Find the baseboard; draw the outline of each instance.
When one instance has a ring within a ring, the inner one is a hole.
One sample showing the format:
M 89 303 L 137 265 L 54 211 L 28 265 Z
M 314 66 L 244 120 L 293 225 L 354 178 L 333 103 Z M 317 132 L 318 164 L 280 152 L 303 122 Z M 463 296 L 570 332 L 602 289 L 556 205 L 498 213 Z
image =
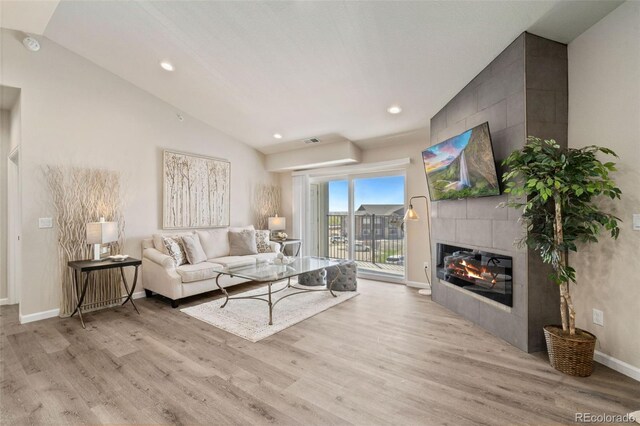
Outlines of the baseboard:
M 9 299 L 7 298 L 4 298 L 0 299 L 0 306 L 3 305 L 8 305 L 9 303 Z
M 380 274 L 367 274 L 369 273 L 359 271 L 357 274 L 357 278 L 365 279 L 368 280 L 384 282 L 396 284 L 405 284 L 405 280 L 401 278 L 390 275 Z
M 596 350 L 594 356 L 595 361 L 623 374 L 635 380 L 640 381 L 640 368 L 634 366 L 623 361 L 617 359 L 611 356 Z
M 429 289 L 431 288 L 429 284 L 421 282 L 411 281 L 406 280 L 405 283 L 408 287 L 418 288 L 425 289 Z
M 59 316 L 60 310 L 58 309 L 55 309 L 47 311 L 39 312 L 32 314 L 24 315 L 20 315 L 19 318 L 20 323 L 23 324 L 55 317 Z M 147 297 L 144 291 L 133 293 L 132 298 L 137 299 Z M 5 304 L 2 302 L 9 299 L 0 299 L 0 304 Z
M 146 296 L 146 295 L 145 291 L 141 291 L 139 292 L 133 293 L 132 298 L 134 299 L 145 298 Z
M 60 312 L 60 308 L 26 315 L 19 315 L 19 323 L 23 324 L 55 317 L 59 316 Z

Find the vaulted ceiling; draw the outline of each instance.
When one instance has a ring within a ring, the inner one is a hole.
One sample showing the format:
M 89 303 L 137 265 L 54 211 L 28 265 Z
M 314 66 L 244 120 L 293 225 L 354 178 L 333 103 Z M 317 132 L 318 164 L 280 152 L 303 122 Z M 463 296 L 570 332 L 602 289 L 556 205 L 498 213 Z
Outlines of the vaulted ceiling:
M 185 112 L 259 149 L 267 150 L 268 145 L 326 134 L 338 134 L 355 141 L 426 127 L 430 117 L 522 32 L 526 30 L 564 42 L 568 42 L 616 7 L 621 2 L 539 1 L 399 2 L 303 1 L 299 2 L 93 1 L 60 1 L 46 28 L 44 35 L 175 106 L 177 111 Z M 176 71 L 166 72 L 159 67 L 160 60 L 170 60 Z M 403 112 L 392 116 L 385 111 L 392 104 L 401 105 Z M 272 139 L 275 132 L 284 136 L 281 141 Z

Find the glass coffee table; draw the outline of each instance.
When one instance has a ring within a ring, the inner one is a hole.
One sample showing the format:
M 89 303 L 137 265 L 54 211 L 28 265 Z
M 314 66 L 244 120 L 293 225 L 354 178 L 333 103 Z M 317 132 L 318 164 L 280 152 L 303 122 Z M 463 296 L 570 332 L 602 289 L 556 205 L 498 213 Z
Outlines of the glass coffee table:
M 318 271 L 329 267 L 339 265 L 338 261 L 323 258 L 311 257 L 304 257 L 300 258 L 296 258 L 293 262 L 286 265 L 278 265 L 271 262 L 241 267 L 231 268 L 225 268 L 221 270 L 216 278 L 216 284 L 226 297 L 225 301 L 220 308 L 224 308 L 230 300 L 250 299 L 261 300 L 268 303 L 269 315 L 269 325 L 273 325 L 273 309 L 278 302 L 288 297 L 303 293 L 324 291 L 330 293 L 332 297 L 337 297 L 333 292 L 331 286 L 315 289 L 297 287 L 295 284 L 291 285 L 291 278 L 295 277 L 304 273 Z M 268 287 L 267 291 L 258 295 L 246 296 L 230 297 L 226 290 L 219 283 L 219 278 L 224 275 L 228 275 L 232 277 L 238 277 L 262 283 L 267 283 Z M 287 294 L 274 300 L 273 295 L 288 288 L 292 288 L 298 290 Z M 278 289 L 273 289 L 273 285 L 284 280 L 288 281 L 283 287 Z

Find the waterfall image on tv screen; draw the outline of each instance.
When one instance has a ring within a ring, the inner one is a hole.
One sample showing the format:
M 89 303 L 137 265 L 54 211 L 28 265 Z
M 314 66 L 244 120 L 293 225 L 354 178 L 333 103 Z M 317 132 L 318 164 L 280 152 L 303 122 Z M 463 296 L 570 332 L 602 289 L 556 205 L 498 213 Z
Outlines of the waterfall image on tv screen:
M 431 201 L 500 195 L 500 191 L 493 153 L 488 123 L 484 123 L 448 140 L 428 148 L 422 153 L 429 190 Z

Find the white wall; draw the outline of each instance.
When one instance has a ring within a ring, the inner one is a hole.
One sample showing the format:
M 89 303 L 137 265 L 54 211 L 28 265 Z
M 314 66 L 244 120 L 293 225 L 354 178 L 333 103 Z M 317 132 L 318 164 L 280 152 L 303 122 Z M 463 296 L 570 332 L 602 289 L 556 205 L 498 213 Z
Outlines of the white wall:
M 275 177 L 264 170 L 264 156 L 246 145 L 187 115 L 182 123 L 176 117 L 176 109 L 79 56 L 44 38 L 40 38 L 42 47 L 37 53 L 27 51 L 21 44 L 18 33 L 2 29 L 3 74 L 1 84 L 21 88 L 21 114 L 22 132 L 21 155 L 23 206 L 22 220 L 23 232 L 22 315 L 59 308 L 59 287 L 55 229 L 37 229 L 38 218 L 54 216 L 41 169 L 45 164 L 72 164 L 87 167 L 112 169 L 122 173 L 126 195 L 125 213 L 127 242 L 124 252 L 137 257 L 141 256 L 140 241 L 161 228 L 161 155 L 164 148 L 224 158 L 231 161 L 231 221 L 234 226 L 253 222 L 250 204 L 253 185 L 259 182 L 271 182 Z M 167 72 L 167 84 L 171 84 L 171 74 Z
M 270 154 L 266 155 L 265 163 L 268 171 L 279 172 L 298 169 L 320 167 L 324 167 L 328 165 L 336 166 L 343 164 L 358 163 L 361 159 L 361 153 L 359 148 L 349 141 L 346 140 L 327 144 L 313 146 L 313 145 L 298 149 L 292 149 L 274 154 Z
M 10 154 L 17 146 L 21 144 L 22 135 L 21 116 L 21 99 L 19 95 L 15 102 L 11 107 L 10 116 L 10 131 L 9 150 Z
M 598 335 L 599 344 L 596 349 L 640 369 L 640 279 L 639 268 L 640 231 L 632 231 L 632 213 L 640 213 L 640 2 L 628 1 L 616 9 L 568 45 L 569 75 L 569 147 L 576 148 L 594 144 L 609 147 L 619 155 L 617 162 L 619 171 L 613 175 L 623 192 L 621 203 L 604 202 L 605 208 L 614 210 L 622 220 L 620 237 L 616 242 L 603 233 L 598 244 L 591 245 L 570 256 L 570 261 L 577 270 L 577 285 L 572 289 L 577 311 L 577 325 Z M 592 323 L 592 308 L 604 311 L 604 328 Z

